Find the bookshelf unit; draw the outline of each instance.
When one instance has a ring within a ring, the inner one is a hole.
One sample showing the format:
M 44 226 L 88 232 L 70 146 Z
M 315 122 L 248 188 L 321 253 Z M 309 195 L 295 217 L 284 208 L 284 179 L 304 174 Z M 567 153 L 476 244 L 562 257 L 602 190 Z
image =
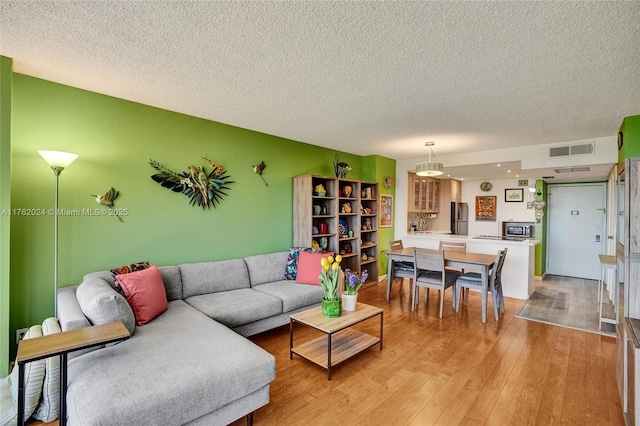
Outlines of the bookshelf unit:
M 294 230 L 293 245 L 303 247 L 311 247 L 316 244 L 325 251 L 331 251 L 342 256 L 342 268 L 360 272 L 363 268 L 368 270 L 369 278 L 363 288 L 378 282 L 378 183 L 313 175 L 294 176 L 293 189 L 293 212 Z M 319 185 L 327 192 L 323 195 L 318 193 Z

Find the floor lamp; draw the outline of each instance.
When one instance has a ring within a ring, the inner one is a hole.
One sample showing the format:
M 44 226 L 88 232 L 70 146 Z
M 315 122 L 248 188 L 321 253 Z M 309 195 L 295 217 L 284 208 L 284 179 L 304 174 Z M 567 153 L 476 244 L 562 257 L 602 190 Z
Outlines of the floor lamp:
M 74 161 L 79 156 L 76 154 L 57 151 L 38 151 L 38 152 L 50 166 L 54 173 L 55 177 L 55 194 L 54 217 L 54 316 L 57 317 L 57 301 L 58 279 L 58 206 L 59 184 L 59 174 Z

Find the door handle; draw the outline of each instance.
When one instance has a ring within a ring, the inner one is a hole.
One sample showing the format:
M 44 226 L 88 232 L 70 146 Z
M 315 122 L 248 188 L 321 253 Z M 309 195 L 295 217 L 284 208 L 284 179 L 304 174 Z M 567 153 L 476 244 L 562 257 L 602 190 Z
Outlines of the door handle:
M 613 240 L 614 238 L 614 236 L 610 235 L 606 237 L 610 240 Z

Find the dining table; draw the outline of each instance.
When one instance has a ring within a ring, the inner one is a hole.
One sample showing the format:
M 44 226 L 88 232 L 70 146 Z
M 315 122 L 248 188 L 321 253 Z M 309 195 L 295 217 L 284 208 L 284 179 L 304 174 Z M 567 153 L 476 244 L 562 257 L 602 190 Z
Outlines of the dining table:
M 487 298 L 485 293 L 488 292 L 489 276 L 489 272 L 495 263 L 496 255 L 470 252 L 464 252 L 445 250 L 444 253 L 445 267 L 458 268 L 468 271 L 476 271 L 480 273 L 482 282 L 484 283 L 483 290 L 482 322 L 486 323 L 486 304 Z M 404 248 L 385 251 L 388 256 L 388 272 L 387 277 L 389 284 L 393 279 L 394 262 L 414 262 L 414 247 L 404 247 Z M 391 286 L 387 284 L 386 300 L 390 301 L 390 292 Z

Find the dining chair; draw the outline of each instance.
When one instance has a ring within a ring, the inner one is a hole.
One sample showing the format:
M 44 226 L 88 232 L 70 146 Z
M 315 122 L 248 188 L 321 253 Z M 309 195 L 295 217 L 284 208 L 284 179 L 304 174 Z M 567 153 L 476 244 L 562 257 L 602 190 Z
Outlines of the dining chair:
M 410 287 L 410 292 L 413 286 L 414 270 L 414 266 L 412 262 L 404 262 L 394 262 L 392 270 L 392 277 L 387 277 L 387 287 L 386 298 L 388 302 L 390 300 L 390 296 L 392 284 L 393 280 L 397 278 L 401 279 L 400 284 L 400 290 L 402 290 L 402 285 L 404 278 L 409 279 Z M 403 244 L 401 240 L 395 240 L 389 242 L 389 246 L 390 250 L 403 249 Z
M 466 253 L 466 242 L 439 241 L 439 250 L 444 250 L 449 251 Z M 454 271 L 464 274 L 464 269 L 460 268 L 453 268 L 447 267 L 446 266 L 447 270 Z M 463 294 L 464 300 L 468 300 L 468 290 Z M 427 296 L 428 298 L 428 291 Z
M 482 281 L 481 274 L 476 272 L 469 272 L 462 275 L 457 279 L 457 300 L 460 300 L 460 295 L 461 289 L 465 288 L 479 290 L 482 295 L 482 311 L 483 323 L 486 323 L 486 318 L 488 299 L 488 292 L 492 294 L 493 307 L 496 321 L 499 321 L 498 306 L 504 315 L 505 312 L 503 290 L 502 292 L 501 272 L 507 253 L 507 247 L 497 253 L 495 262 L 489 274 L 489 278 L 487 288 Z M 459 312 L 460 303 L 457 304 L 456 311 Z
M 418 299 L 419 287 L 424 287 L 427 289 L 434 289 L 439 290 L 439 317 L 442 318 L 444 305 L 445 291 L 448 287 L 453 287 L 452 292 L 452 303 L 454 310 L 457 306 L 456 297 L 457 297 L 456 286 L 457 277 L 460 275 L 458 272 L 446 270 L 445 266 L 444 251 L 440 250 L 435 250 L 414 248 L 414 288 L 412 294 L 412 311 L 414 311 Z M 428 299 L 424 301 L 427 303 Z

